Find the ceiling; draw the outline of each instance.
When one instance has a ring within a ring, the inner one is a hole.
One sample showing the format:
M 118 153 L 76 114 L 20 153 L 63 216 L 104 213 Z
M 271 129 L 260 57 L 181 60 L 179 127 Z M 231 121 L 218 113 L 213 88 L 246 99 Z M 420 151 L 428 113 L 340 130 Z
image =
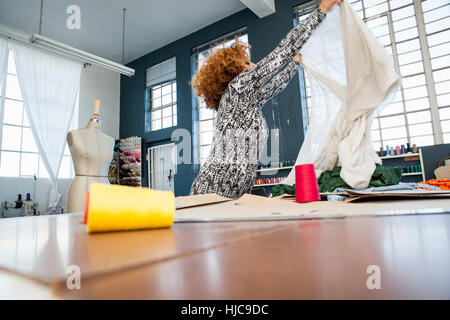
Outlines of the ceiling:
M 44 0 L 42 35 L 108 59 L 122 63 L 122 18 L 123 8 L 126 8 L 125 41 L 125 64 L 174 41 L 245 8 L 239 0 L 94 0 Z M 0 0 L 0 26 L 28 35 L 38 32 L 40 4 L 40 0 Z M 66 28 L 66 21 L 69 16 L 66 12 L 68 5 L 79 5 L 81 14 L 81 28 L 72 30 Z

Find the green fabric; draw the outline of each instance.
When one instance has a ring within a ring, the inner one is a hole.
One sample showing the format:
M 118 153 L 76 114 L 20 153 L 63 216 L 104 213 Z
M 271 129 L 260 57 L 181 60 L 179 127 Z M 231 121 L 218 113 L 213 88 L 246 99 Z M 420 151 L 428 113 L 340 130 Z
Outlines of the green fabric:
M 368 187 L 378 187 L 398 184 L 401 180 L 402 176 L 402 167 L 384 167 L 378 164 L 377 164 L 374 172 L 371 179 Z M 319 189 L 320 192 L 332 192 L 338 187 L 351 189 L 351 187 L 346 184 L 340 176 L 341 167 L 336 166 L 333 170 L 328 170 L 323 172 L 318 179 Z
M 401 180 L 402 176 L 402 167 L 384 167 L 378 164 L 377 164 L 368 187 L 378 187 L 398 184 Z M 332 192 L 338 187 L 351 189 L 351 187 L 344 182 L 340 175 L 341 167 L 336 166 L 333 170 L 328 170 L 323 172 L 318 179 L 319 191 L 322 192 Z M 285 194 L 295 195 L 295 186 L 281 184 L 279 185 L 275 185 L 272 189 L 272 196 L 278 196 Z
M 272 196 L 274 197 L 279 196 L 285 194 L 295 195 L 295 185 L 292 186 L 284 184 L 280 184 L 278 185 L 274 185 L 272 188 Z
M 348 184 L 347 185 L 344 181 L 340 176 L 341 167 L 337 166 L 332 170 L 327 170 L 323 172 L 322 173 L 318 179 L 319 189 L 320 192 L 332 192 L 339 187 L 352 189 L 351 188 Z

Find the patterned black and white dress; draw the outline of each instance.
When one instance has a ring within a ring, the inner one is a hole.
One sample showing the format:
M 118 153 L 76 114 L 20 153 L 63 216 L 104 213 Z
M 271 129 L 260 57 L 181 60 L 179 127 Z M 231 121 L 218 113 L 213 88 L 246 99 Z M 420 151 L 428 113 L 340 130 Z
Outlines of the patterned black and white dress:
M 213 140 L 210 153 L 201 168 L 191 187 L 191 194 L 198 194 L 215 193 L 224 197 L 237 199 L 249 191 L 254 183 L 259 155 L 266 142 L 268 135 L 267 127 L 260 108 L 270 99 L 284 89 L 297 72 L 299 65 L 293 58 L 300 50 L 304 44 L 326 15 L 321 9 L 317 8 L 306 21 L 293 28 L 274 50 L 255 65 L 244 71 L 234 78 L 229 84 L 221 98 L 216 119 Z

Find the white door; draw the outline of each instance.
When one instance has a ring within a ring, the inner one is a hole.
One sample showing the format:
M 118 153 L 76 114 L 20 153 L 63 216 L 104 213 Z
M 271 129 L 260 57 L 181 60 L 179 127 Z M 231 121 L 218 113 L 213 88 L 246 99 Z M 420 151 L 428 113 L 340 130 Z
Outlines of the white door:
M 170 191 L 174 192 L 174 177 L 176 173 L 176 146 L 173 142 L 169 144 L 148 148 L 148 153 L 149 159 L 148 163 L 149 183 L 150 188 L 157 190 Z

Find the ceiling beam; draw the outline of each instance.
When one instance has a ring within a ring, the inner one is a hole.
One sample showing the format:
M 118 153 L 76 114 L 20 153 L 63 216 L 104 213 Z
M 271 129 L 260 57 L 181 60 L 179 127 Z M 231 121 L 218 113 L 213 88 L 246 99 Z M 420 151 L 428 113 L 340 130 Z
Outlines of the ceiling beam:
M 275 13 L 275 5 L 274 0 L 239 0 L 252 11 L 260 18 L 262 18 L 274 13 Z

